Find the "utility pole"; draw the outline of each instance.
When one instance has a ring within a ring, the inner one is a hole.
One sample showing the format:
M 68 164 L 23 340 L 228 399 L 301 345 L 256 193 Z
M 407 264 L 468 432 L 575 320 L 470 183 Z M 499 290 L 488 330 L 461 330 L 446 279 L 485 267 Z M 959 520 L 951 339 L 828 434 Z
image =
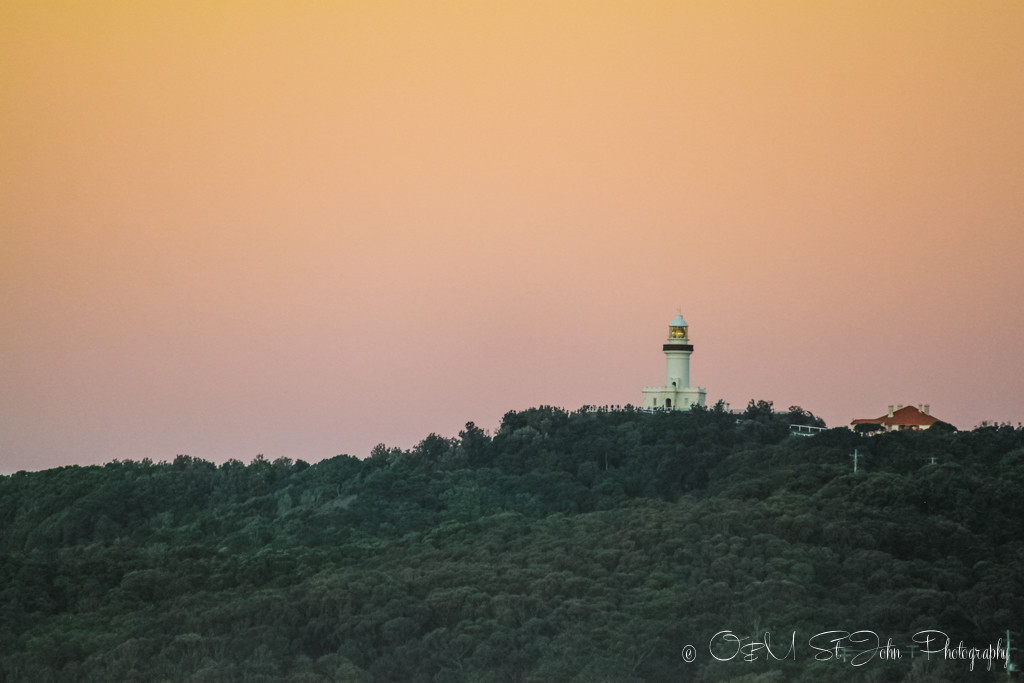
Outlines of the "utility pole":
M 1016 672 L 1016 668 L 1015 664 L 1011 662 L 1010 630 L 1007 628 L 1006 639 L 1006 663 L 1007 675 L 1009 678 L 1012 673 Z

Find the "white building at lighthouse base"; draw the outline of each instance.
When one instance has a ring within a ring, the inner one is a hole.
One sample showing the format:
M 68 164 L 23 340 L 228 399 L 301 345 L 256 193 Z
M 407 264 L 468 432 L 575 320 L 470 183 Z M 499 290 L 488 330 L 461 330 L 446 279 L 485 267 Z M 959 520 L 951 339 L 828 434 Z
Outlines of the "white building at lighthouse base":
M 688 410 L 696 405 L 706 406 L 706 389 L 701 387 L 689 387 L 677 390 L 673 387 L 648 387 L 643 389 L 643 409 Z

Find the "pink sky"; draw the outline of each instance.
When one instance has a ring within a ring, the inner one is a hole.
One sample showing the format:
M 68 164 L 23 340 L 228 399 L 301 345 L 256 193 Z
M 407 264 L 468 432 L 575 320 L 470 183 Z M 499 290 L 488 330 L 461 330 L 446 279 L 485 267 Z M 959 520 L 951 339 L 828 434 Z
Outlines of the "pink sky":
M 492 430 L 506 411 L 538 405 L 639 404 L 641 388 L 664 381 L 663 337 L 678 308 L 692 325 L 692 380 L 738 408 L 752 398 L 805 407 L 835 426 L 882 414 L 890 403 L 930 403 L 934 415 L 967 429 L 984 420 L 1019 422 L 1024 414 L 1024 5 L 1017 2 L 541 2 L 70 3 L 36 0 L 0 10 L 0 472 L 188 454 L 209 460 L 364 455 L 378 442 L 409 448 L 431 432 L 453 437 L 467 420 Z

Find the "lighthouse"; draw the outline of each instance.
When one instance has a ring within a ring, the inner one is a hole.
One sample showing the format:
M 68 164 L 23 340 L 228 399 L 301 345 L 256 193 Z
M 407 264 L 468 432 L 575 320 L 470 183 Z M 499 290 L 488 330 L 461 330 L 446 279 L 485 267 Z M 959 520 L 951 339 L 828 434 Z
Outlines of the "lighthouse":
M 705 406 L 706 402 L 706 388 L 690 387 L 690 357 L 694 349 L 689 336 L 688 325 L 681 313 L 670 321 L 668 337 L 662 347 L 666 357 L 666 386 L 643 388 L 643 409 L 688 410 L 695 405 Z

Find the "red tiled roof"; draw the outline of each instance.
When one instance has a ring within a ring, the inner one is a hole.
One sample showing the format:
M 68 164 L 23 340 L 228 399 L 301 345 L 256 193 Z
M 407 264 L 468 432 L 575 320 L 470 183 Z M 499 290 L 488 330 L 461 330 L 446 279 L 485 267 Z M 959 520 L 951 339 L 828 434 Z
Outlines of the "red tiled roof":
M 852 425 L 863 424 L 878 424 L 888 426 L 930 426 L 939 421 L 938 419 L 921 411 L 913 406 L 906 406 L 902 408 L 894 411 L 892 417 L 886 415 L 879 418 L 871 419 L 854 419 Z

